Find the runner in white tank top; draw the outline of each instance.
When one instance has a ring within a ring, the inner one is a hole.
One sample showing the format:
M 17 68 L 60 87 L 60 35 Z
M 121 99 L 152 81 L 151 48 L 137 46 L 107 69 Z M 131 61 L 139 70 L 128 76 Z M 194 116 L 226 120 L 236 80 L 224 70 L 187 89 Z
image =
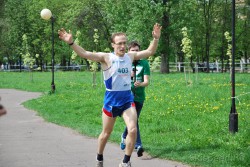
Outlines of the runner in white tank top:
M 147 58 L 155 53 L 158 45 L 158 41 L 160 37 L 161 31 L 161 26 L 156 23 L 153 28 L 152 35 L 154 39 L 146 50 L 126 54 L 126 40 L 127 42 L 126 34 L 122 33 L 116 33 L 112 35 L 112 46 L 114 49 L 114 54 L 106 53 L 95 53 L 87 51 L 73 42 L 73 38 L 71 32 L 67 33 L 63 28 L 58 31 L 59 38 L 69 44 L 74 51 L 80 56 L 87 59 L 101 63 L 102 69 L 107 69 L 104 72 L 104 77 L 106 88 L 102 118 L 103 125 L 103 129 L 98 139 L 98 143 L 96 167 L 103 167 L 103 152 L 116 120 L 116 116 L 121 115 L 125 122 L 128 129 L 128 135 L 126 139 L 126 144 L 125 155 L 122 161 L 119 165 L 119 167 L 131 167 L 130 158 L 133 151 L 136 137 L 137 130 L 136 126 L 137 122 L 137 116 L 135 108 L 131 103 L 133 99 L 130 88 L 130 76 L 132 68 L 132 63 L 134 59 L 139 60 L 143 58 Z
M 113 114 L 114 113 L 110 114 L 107 112 L 112 112 L 112 108 L 115 107 L 120 107 L 127 103 L 132 103 L 134 98 L 131 92 L 131 68 L 132 64 L 131 59 L 126 53 L 123 57 L 116 56 L 114 53 L 110 53 L 110 60 L 109 60 L 111 65 L 108 69 L 104 70 L 103 70 L 105 86 L 106 86 L 106 93 L 105 93 L 103 110 L 107 115 L 112 116 L 114 116 Z M 119 111 L 121 112 L 116 114 L 115 115 L 116 116 L 118 115 L 120 116 L 123 111 Z

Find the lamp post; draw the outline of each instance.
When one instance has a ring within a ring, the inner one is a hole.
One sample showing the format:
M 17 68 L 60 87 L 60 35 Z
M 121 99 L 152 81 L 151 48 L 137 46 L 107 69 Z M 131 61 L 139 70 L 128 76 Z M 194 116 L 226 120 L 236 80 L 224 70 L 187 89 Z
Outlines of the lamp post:
M 51 38 L 52 46 L 52 62 L 51 60 L 52 68 L 52 78 L 51 89 L 54 94 L 55 90 L 54 75 L 54 23 L 55 19 L 52 14 L 50 10 L 48 9 L 43 9 L 41 12 L 41 17 L 45 20 L 49 20 L 49 19 L 51 20 L 52 34 Z
M 232 100 L 230 113 L 229 116 L 229 131 L 232 133 L 238 132 L 238 114 L 236 110 L 235 99 L 235 48 L 236 50 L 235 45 L 235 0 L 232 0 L 232 68 L 231 77 L 232 95 L 231 100 Z

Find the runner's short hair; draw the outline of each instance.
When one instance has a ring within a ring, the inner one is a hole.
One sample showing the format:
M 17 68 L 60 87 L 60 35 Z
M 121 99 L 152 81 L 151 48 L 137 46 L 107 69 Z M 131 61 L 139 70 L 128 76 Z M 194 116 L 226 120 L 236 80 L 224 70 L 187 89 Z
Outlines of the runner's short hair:
M 113 33 L 111 37 L 111 42 L 114 43 L 114 38 L 117 36 L 125 36 L 126 38 L 126 34 L 122 32 L 116 32 L 118 33 Z

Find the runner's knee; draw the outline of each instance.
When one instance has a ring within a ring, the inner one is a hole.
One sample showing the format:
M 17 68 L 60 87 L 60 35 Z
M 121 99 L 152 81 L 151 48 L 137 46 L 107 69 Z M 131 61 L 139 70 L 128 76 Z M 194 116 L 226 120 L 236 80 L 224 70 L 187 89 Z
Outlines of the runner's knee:
M 128 133 L 131 135 L 136 135 L 137 133 L 137 127 L 135 126 L 133 127 L 128 129 Z
M 105 138 L 109 138 L 110 134 L 111 136 L 112 131 L 103 131 L 102 133 L 102 137 Z

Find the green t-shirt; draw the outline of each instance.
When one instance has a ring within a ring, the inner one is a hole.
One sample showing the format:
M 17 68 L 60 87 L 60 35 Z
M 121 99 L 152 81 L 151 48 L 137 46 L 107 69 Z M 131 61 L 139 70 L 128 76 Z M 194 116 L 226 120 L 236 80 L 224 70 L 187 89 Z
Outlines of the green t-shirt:
M 144 82 L 144 75 L 150 75 L 150 69 L 148 61 L 144 59 L 140 60 L 139 60 L 137 65 L 136 66 L 136 81 L 143 82 Z M 145 99 L 145 87 L 140 87 L 134 88 L 134 80 L 131 81 L 132 89 L 133 93 L 135 90 L 135 96 L 134 101 L 143 102 Z M 132 68 L 134 69 L 134 64 Z

